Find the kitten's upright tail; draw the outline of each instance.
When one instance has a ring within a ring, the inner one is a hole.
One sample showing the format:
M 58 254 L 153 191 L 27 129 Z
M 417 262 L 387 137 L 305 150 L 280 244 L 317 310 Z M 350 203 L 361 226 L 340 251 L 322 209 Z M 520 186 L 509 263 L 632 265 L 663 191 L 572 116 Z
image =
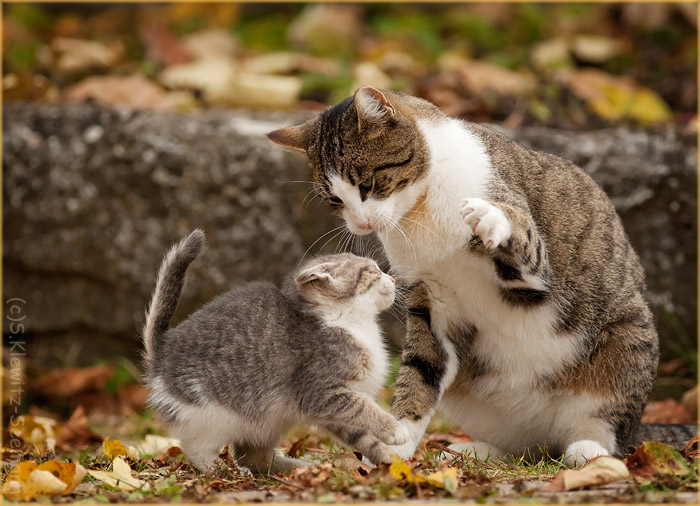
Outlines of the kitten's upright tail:
M 145 357 L 147 362 L 151 361 L 159 338 L 168 330 L 169 324 L 177 306 L 183 286 L 185 274 L 189 266 L 201 253 L 205 244 L 205 233 L 200 229 L 196 229 L 178 243 L 173 246 L 166 255 L 160 267 L 155 288 L 150 305 L 146 313 L 146 320 L 143 332 L 143 339 L 145 350 Z

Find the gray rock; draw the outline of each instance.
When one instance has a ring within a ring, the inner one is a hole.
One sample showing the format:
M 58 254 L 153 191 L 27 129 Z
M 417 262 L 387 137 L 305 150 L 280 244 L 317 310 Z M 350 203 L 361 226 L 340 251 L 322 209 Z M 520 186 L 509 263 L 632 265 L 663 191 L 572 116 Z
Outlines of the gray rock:
M 176 321 L 223 290 L 253 279 L 281 280 L 316 240 L 339 224 L 316 199 L 307 207 L 310 183 L 293 183 L 311 179 L 305 158 L 272 146 L 263 133 L 307 118 L 304 114 L 239 111 L 212 111 L 188 114 L 112 109 L 91 105 L 51 106 L 10 102 L 3 109 L 3 197 L 4 201 L 3 284 L 5 299 L 17 297 L 26 301 L 26 328 L 35 347 L 49 343 L 55 356 L 79 341 L 84 360 L 99 354 L 133 352 L 159 262 L 167 246 L 200 225 L 208 232 L 209 250 L 193 265 Z M 592 132 L 572 133 L 529 128 L 509 134 L 528 146 L 565 156 L 585 168 L 611 195 L 648 272 L 649 292 L 664 339 L 676 340 L 683 329 L 694 341 L 696 321 L 696 146 L 694 137 L 676 132 L 634 132 L 624 128 Z M 330 233 L 310 249 L 314 252 L 334 235 Z M 324 251 L 333 251 L 338 239 L 331 241 Z

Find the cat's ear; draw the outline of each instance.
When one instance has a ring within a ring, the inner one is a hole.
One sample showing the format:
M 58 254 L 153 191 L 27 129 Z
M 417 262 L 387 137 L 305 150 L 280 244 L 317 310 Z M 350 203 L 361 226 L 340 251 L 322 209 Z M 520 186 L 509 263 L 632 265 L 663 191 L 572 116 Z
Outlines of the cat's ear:
M 365 86 L 356 91 L 354 97 L 354 101 L 358 116 L 358 130 L 362 130 L 365 125 L 382 126 L 388 125 L 394 120 L 396 113 L 395 108 L 381 91 L 373 87 Z
M 333 265 L 329 263 L 324 263 L 315 265 L 303 270 L 296 276 L 295 280 L 298 285 L 302 285 L 315 280 L 324 280 L 331 281 L 334 277 L 326 270 Z
M 268 133 L 267 136 L 270 140 L 285 148 L 306 153 L 308 146 L 308 134 L 310 120 L 300 125 L 283 128 Z

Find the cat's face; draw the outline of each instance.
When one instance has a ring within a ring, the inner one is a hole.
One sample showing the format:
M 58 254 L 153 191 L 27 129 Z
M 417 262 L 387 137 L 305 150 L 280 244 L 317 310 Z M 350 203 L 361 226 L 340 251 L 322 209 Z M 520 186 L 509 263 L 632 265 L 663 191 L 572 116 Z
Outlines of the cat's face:
M 342 216 L 351 232 L 362 235 L 400 227 L 405 214 L 414 207 L 425 191 L 424 179 L 429 167 L 429 155 L 423 138 L 415 125 L 410 108 L 405 106 L 406 97 L 365 87 L 358 90 L 355 95 L 330 108 L 320 116 L 301 125 L 283 129 L 267 134 L 273 141 L 285 147 L 306 152 L 312 165 L 315 188 L 325 200 L 335 214 Z
M 377 312 L 387 309 L 393 304 L 395 296 L 395 279 L 382 271 L 374 260 L 347 253 L 333 255 L 327 255 L 315 258 L 307 262 L 296 275 L 295 280 L 303 297 L 311 302 L 333 307 L 364 308 L 370 308 Z

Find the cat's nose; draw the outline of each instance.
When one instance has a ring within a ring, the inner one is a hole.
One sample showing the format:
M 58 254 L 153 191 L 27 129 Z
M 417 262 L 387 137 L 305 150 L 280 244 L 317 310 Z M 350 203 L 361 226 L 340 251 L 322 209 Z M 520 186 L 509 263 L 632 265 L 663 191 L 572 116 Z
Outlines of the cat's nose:
M 356 222 L 356 226 L 360 229 L 365 230 L 369 230 L 372 228 L 370 223 L 368 219 L 364 219 L 366 220 L 358 221 Z
M 395 284 L 395 278 L 389 275 L 389 279 L 390 277 L 391 282 Z

